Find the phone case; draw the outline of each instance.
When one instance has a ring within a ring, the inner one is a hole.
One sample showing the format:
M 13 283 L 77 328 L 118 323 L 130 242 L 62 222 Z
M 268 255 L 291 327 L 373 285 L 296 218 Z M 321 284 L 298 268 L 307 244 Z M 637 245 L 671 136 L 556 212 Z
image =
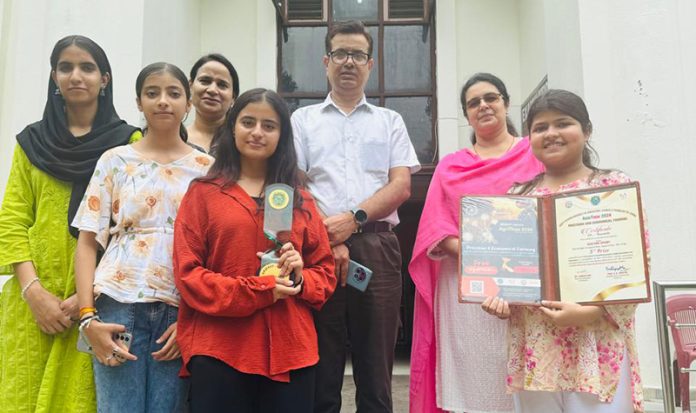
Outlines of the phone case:
M 370 280 L 372 276 L 372 270 L 365 266 L 355 261 L 351 260 L 350 259 L 348 269 L 347 284 L 357 289 L 362 292 L 366 290 Z
M 93 354 L 92 346 L 81 331 L 78 336 L 77 345 L 77 350 L 89 354 Z M 132 334 L 125 332 L 121 333 L 115 333 L 113 337 L 115 341 L 119 341 L 124 344 L 127 349 L 129 349 L 131 345 L 132 341 Z

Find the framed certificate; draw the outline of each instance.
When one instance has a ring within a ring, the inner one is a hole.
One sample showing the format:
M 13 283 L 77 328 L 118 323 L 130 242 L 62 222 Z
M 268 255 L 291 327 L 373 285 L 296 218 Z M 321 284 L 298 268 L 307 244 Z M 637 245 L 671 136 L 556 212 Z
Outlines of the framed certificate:
M 554 300 L 602 304 L 650 301 L 649 276 L 639 184 L 635 183 L 561 193 L 540 197 L 510 195 L 500 196 L 466 196 L 461 198 L 460 221 L 460 281 L 459 296 L 461 302 L 480 302 L 488 296 L 499 296 L 514 304 L 535 304 L 542 300 Z

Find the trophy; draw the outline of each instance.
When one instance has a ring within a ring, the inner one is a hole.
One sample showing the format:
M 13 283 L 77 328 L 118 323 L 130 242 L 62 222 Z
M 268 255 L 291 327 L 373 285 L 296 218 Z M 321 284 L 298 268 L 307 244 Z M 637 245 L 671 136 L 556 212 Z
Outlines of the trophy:
M 264 212 L 264 233 L 265 237 L 274 243 L 274 247 L 264 252 L 261 258 L 261 263 L 259 276 L 280 276 L 281 269 L 277 264 L 279 260 L 278 252 L 284 243 L 289 242 L 292 227 L 294 191 L 290 186 L 283 184 L 273 184 L 266 187 L 264 194 L 265 201 Z M 294 281 L 294 274 L 289 274 L 290 279 Z

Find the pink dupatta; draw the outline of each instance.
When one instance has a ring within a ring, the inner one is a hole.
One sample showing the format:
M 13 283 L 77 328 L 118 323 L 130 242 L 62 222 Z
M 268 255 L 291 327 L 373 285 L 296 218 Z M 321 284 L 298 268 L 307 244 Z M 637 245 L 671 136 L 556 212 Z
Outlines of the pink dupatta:
M 409 269 L 410 274 L 416 287 L 410 373 L 410 412 L 415 413 L 443 412 L 436 406 L 436 386 L 435 377 L 436 355 L 433 302 L 439 269 L 439 261 L 432 260 L 427 255 L 428 250 L 436 243 L 448 236 L 459 237 L 459 198 L 465 194 L 505 194 L 513 183 L 527 181 L 543 171 L 543 165 L 534 157 L 528 139 L 526 137 L 500 158 L 482 160 L 472 151 L 465 149 L 449 155 L 440 161 L 434 173 L 428 192 L 420 221 Z

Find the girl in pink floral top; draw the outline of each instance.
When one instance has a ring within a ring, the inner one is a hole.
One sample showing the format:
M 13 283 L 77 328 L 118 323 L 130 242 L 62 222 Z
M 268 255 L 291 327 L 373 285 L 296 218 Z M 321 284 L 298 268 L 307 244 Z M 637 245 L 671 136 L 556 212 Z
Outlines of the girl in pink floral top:
M 515 392 L 515 408 L 518 413 L 539 412 L 604 413 L 643 412 L 643 395 L 636 348 L 634 318 L 636 305 L 585 306 L 568 302 L 543 301 L 541 307 L 512 306 L 498 297 L 488 297 L 482 305 L 484 310 L 501 318 L 509 318 L 509 352 L 507 384 L 509 392 Z M 578 189 L 606 186 L 629 182 L 630 178 L 619 171 L 601 170 L 593 166 L 593 150 L 588 142 L 592 129 L 586 107 L 578 95 L 562 90 L 550 90 L 532 104 L 527 121 L 534 155 L 545 165 L 546 171 L 527 183 L 514 186 L 509 192 L 535 196 Z

